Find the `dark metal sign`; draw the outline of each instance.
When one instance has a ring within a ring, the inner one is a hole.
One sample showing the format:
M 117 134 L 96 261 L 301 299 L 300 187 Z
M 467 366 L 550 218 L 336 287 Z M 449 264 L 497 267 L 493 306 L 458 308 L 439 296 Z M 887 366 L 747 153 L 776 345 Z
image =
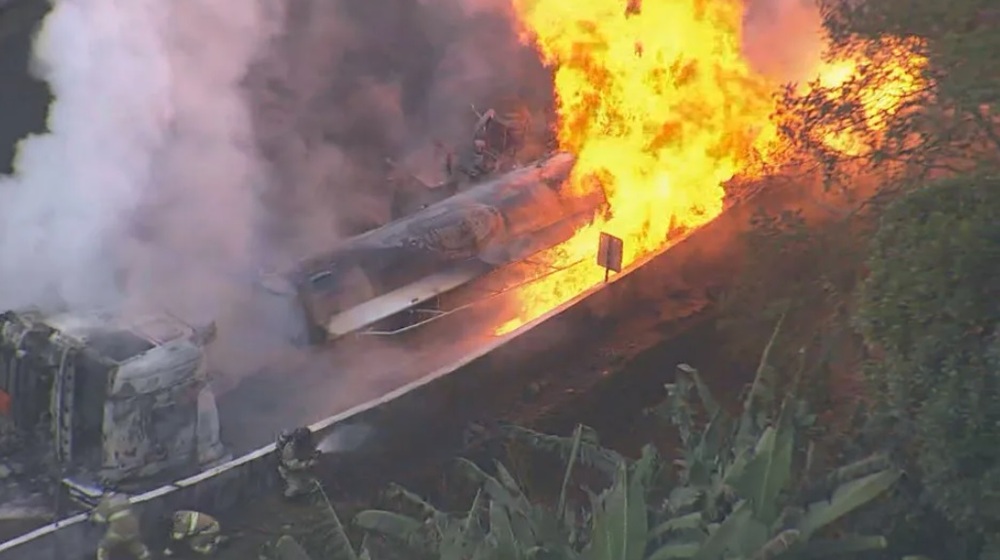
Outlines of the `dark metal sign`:
M 610 271 L 618 273 L 622 271 L 623 257 L 623 240 L 608 233 L 602 232 L 600 235 L 597 259 L 597 264 L 605 269 L 605 281 L 607 281 Z

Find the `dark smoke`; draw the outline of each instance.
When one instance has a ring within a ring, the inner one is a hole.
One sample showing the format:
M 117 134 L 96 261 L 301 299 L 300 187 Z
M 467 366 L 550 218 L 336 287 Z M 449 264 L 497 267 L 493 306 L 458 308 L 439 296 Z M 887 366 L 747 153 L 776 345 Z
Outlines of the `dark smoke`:
M 384 181 L 389 157 L 432 181 L 443 166 L 443 156 L 432 149 L 435 141 L 452 146 L 469 141 L 475 117 L 470 106 L 525 104 L 543 108 L 549 105 L 550 79 L 532 51 L 519 44 L 510 22 L 507 0 L 289 0 L 287 26 L 266 57 L 251 73 L 249 80 L 258 139 L 263 152 L 274 165 L 275 182 L 268 199 L 274 233 L 283 248 L 301 255 L 328 249 L 332 240 L 390 220 L 391 190 Z
M 551 105 L 551 79 L 533 51 L 518 42 L 506 0 L 287 0 L 283 31 L 275 37 L 245 78 L 257 145 L 270 170 L 270 182 L 261 196 L 265 217 L 259 267 L 281 271 L 303 257 L 330 250 L 338 240 L 389 221 L 394 187 L 386 181 L 389 159 L 430 183 L 442 178 L 444 155 L 436 145 L 453 148 L 470 141 L 476 117 L 472 105 L 482 111 L 493 105 L 499 110 L 525 108 L 544 115 Z M 302 361 L 282 343 L 300 327 L 299 318 L 278 300 L 257 297 L 242 302 L 229 316 L 228 340 L 221 340 L 220 360 L 231 373 L 259 370 L 262 363 Z M 387 364 L 400 363 L 399 350 L 382 348 Z M 344 382 L 352 393 L 367 393 L 357 379 Z M 369 361 L 367 369 L 390 370 L 396 376 L 408 373 Z M 385 376 L 371 371 L 365 378 L 386 384 Z M 330 370 L 329 362 L 321 361 L 303 368 Z M 346 386 L 337 393 L 346 398 Z

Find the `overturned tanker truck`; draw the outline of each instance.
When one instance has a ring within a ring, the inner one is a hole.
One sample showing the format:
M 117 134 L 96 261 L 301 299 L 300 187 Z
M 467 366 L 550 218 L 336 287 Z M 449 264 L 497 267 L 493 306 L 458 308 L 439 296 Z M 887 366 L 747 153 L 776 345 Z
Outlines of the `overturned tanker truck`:
M 607 203 L 601 184 L 595 181 L 581 189 L 571 188 L 567 181 L 576 160 L 572 154 L 556 153 L 536 162 L 487 179 L 404 218 L 346 240 L 326 254 L 305 260 L 291 272 L 264 283 L 268 290 L 293 299 L 308 330 L 309 343 L 321 343 L 356 333 L 399 334 L 452 312 L 444 297 L 461 287 L 569 239 L 577 229 L 593 220 Z
M 214 396 L 208 382 L 206 348 L 214 336 L 214 323 L 198 329 L 169 314 L 146 315 L 125 319 L 111 312 L 45 314 L 35 309 L 0 313 L 0 419 L 21 435 L 26 444 L 7 450 L 4 458 L 19 460 L 14 455 L 23 453 L 25 462 L 61 478 L 62 488 L 77 502 L 90 503 L 108 486 L 136 492 L 203 469 L 229 458 L 219 439 L 219 420 Z

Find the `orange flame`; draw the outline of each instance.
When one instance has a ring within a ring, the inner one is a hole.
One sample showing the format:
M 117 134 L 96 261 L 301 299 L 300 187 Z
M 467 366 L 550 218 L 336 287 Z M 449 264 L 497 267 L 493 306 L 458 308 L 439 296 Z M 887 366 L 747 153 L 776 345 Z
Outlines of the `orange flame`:
M 926 84 L 921 74 L 927 62 L 926 58 L 914 52 L 919 45 L 913 42 L 897 41 L 891 48 L 892 56 L 882 62 L 887 66 L 879 70 L 878 87 L 868 86 L 861 89 L 858 101 L 862 114 L 864 125 L 868 132 L 880 133 L 886 128 L 886 119 L 894 115 L 908 97 Z M 838 94 L 838 89 L 850 80 L 859 78 L 860 68 L 867 63 L 858 56 L 821 64 L 817 71 L 818 77 L 815 84 L 827 98 L 835 98 Z M 867 153 L 868 149 L 863 139 L 864 131 L 845 129 L 823 131 L 823 141 L 829 148 L 842 153 L 855 156 Z M 800 93 L 806 93 L 808 87 L 800 86 Z
M 593 260 L 601 231 L 624 239 L 624 266 L 664 247 L 678 232 L 705 224 L 723 211 L 723 182 L 732 177 L 750 156 L 754 142 L 772 111 L 772 85 L 752 72 L 740 52 L 742 6 L 739 0 L 648 2 L 638 10 L 627 10 L 622 0 L 512 0 L 525 32 L 555 71 L 560 147 L 579 157 L 570 182 L 601 180 L 607 194 L 610 212 L 540 259 L 555 268 L 580 263 L 519 290 L 519 316 L 497 329 L 498 334 L 509 332 L 602 281 L 605 273 Z
M 510 332 L 600 283 L 606 272 L 594 262 L 600 234 L 605 231 L 624 240 L 624 268 L 677 242 L 679 235 L 711 221 L 723 211 L 724 183 L 740 172 L 749 173 L 754 153 L 768 157 L 775 153 L 776 126 L 771 121 L 776 85 L 752 71 L 740 51 L 744 7 L 741 0 L 679 0 L 646 2 L 614 0 L 511 0 L 526 41 L 531 39 L 545 62 L 555 69 L 559 148 L 577 154 L 577 163 L 569 182 L 578 186 L 584 181 L 600 181 L 607 194 L 609 210 L 566 242 L 533 259 L 560 271 L 517 290 L 518 315 L 495 330 L 498 335 Z M 821 68 L 822 82 L 831 88 L 855 73 L 855 62 Z M 850 134 L 840 131 L 826 135 L 834 148 L 853 149 Z M 914 86 L 901 78 L 897 87 L 903 90 Z M 873 111 L 884 109 L 873 100 Z

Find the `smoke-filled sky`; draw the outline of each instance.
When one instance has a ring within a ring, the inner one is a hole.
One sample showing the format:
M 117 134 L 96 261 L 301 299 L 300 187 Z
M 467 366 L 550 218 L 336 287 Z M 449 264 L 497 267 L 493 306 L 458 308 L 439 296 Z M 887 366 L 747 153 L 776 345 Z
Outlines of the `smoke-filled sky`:
M 403 159 L 436 138 L 450 144 L 467 139 L 475 118 L 469 106 L 523 90 L 546 93 L 546 77 L 534 57 L 514 40 L 500 0 L 248 1 L 234 11 L 210 0 L 169 3 L 160 1 L 56 0 L 35 41 L 33 72 L 48 83 L 54 96 L 48 118 L 49 133 L 30 137 L 20 144 L 13 174 L 0 182 L 0 308 L 28 305 L 87 307 L 148 300 L 183 312 L 218 313 L 231 292 L 269 262 L 291 260 L 328 247 L 345 233 L 386 221 L 390 201 L 381 187 L 385 157 Z
M 259 268 L 287 263 L 330 246 L 340 237 L 389 220 L 390 194 L 383 180 L 387 156 L 427 175 L 442 165 L 430 148 L 436 140 L 450 147 L 468 140 L 475 118 L 469 104 L 511 109 L 516 103 L 540 110 L 551 104 L 549 77 L 531 50 L 518 43 L 510 22 L 508 0 L 242 0 L 238 8 L 212 0 L 165 2 L 161 0 L 56 0 L 37 35 L 32 69 L 49 84 L 55 99 L 48 114 L 48 132 L 21 142 L 12 177 L 0 177 L 0 309 L 31 305 L 85 307 L 133 303 L 163 307 L 198 319 L 223 316 L 246 304 L 249 285 Z M 818 17 L 809 0 L 750 0 L 744 49 L 760 70 L 781 79 L 799 79 L 819 55 Z

